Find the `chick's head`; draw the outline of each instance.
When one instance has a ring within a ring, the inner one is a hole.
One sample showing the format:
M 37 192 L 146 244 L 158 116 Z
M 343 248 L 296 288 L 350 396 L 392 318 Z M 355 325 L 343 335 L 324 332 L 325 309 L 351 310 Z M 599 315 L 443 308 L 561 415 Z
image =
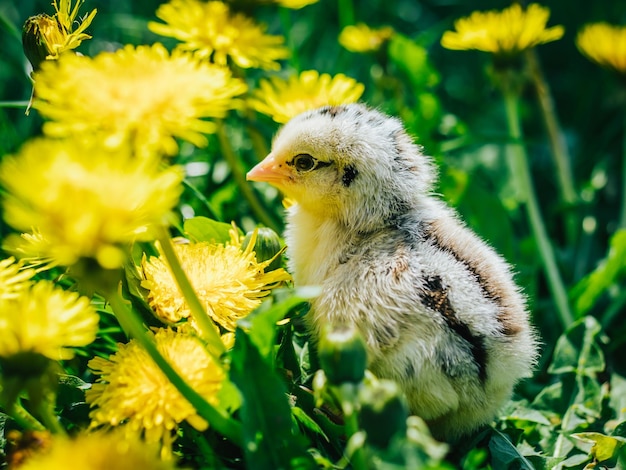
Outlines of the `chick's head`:
M 296 201 L 304 210 L 320 216 L 333 218 L 357 230 L 372 230 L 388 224 L 390 220 L 405 213 L 417 204 L 431 189 L 435 176 L 430 158 L 423 155 L 404 129 L 400 121 L 360 104 L 338 106 L 328 106 L 300 114 L 288 122 L 276 135 L 269 155 L 248 173 L 248 180 L 268 182 Z

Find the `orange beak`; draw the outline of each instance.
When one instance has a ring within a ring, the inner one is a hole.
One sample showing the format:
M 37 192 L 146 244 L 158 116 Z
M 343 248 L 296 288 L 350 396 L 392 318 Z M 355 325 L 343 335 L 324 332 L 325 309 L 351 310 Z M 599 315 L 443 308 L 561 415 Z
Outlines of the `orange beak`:
M 285 181 L 290 177 L 290 172 L 288 168 L 285 164 L 279 164 L 276 160 L 274 156 L 270 153 L 267 157 L 247 173 L 247 180 L 258 182 L 267 182 L 272 184 L 279 185 Z

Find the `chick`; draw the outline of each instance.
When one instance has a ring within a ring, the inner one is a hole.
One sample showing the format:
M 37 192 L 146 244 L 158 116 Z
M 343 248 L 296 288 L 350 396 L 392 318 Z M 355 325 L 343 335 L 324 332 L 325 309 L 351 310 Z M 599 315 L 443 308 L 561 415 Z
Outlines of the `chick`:
M 460 221 L 455 211 L 432 193 L 437 174 L 432 162 L 410 138 L 399 120 L 359 104 L 324 107 L 298 115 L 285 125 L 274 138 L 271 153 L 247 174 L 248 180 L 271 183 L 297 202 L 288 209 L 286 235 L 291 272 L 297 285 L 320 285 L 322 293 L 312 302 L 307 321 L 314 338 L 328 325 L 354 325 L 366 340 L 369 369 L 379 377 L 395 380 L 403 389 L 412 412 L 428 422 L 436 438 L 453 441 L 493 420 L 501 406 L 508 400 L 517 381 L 531 374 L 537 355 L 537 340 L 529 321 L 524 297 L 514 282 L 510 267 L 498 254 Z

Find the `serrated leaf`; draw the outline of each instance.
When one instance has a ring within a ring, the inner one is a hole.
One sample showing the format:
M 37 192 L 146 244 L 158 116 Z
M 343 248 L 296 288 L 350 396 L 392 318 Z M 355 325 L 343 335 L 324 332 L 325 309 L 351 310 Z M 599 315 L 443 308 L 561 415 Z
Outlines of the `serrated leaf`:
M 492 458 L 492 467 L 495 469 L 506 469 L 513 468 L 521 470 L 534 470 L 533 466 L 518 450 L 505 435 L 495 429 L 489 441 L 489 447 Z
M 194 242 L 225 243 L 230 241 L 230 230 L 233 228 L 232 225 L 216 221 L 202 216 L 198 216 L 185 220 L 183 227 L 185 235 Z
M 315 463 L 304 447 L 301 436 L 292 435 L 292 418 L 285 385 L 268 362 L 262 356 L 252 340 L 241 328 L 237 328 L 235 345 L 232 354 L 231 378 L 240 391 L 243 398 L 240 414 L 242 422 L 245 458 L 248 468 L 266 470 L 300 468 L 304 469 L 315 468 Z
M 626 443 L 626 438 L 614 436 L 607 436 L 603 434 L 595 432 L 586 432 L 573 434 L 570 437 L 589 443 L 593 444 L 590 453 L 594 458 L 601 462 L 613 458 L 616 454 L 618 449 Z
M 553 360 L 547 372 L 554 374 L 558 374 L 573 373 L 595 377 L 596 373 L 604 370 L 605 366 L 604 354 L 599 344 L 603 339 L 601 327 L 595 318 L 588 316 L 575 322 L 558 340 L 555 348 Z
M 575 299 L 574 304 L 575 312 L 578 317 L 582 316 L 591 309 L 600 295 L 616 281 L 626 268 L 626 229 L 620 229 L 614 233 L 611 239 L 608 253 L 605 259 L 600 263 L 596 269 L 580 281 L 572 290 Z
M 610 399 L 609 404 L 615 413 L 617 421 L 626 421 L 626 378 L 623 377 L 617 374 L 612 374 L 610 381 Z

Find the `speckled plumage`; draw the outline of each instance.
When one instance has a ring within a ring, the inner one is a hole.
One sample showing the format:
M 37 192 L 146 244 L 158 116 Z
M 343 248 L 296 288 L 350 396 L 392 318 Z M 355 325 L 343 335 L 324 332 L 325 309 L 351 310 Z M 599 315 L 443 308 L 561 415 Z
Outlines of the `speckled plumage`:
M 430 157 L 424 156 L 404 130 L 400 121 L 359 104 L 325 107 L 299 115 L 286 124 L 276 136 L 269 156 L 248 174 L 250 180 L 271 182 L 297 203 L 288 209 L 286 236 L 291 270 L 298 285 L 320 285 L 322 293 L 314 300 L 307 321 L 314 336 L 328 324 L 353 324 L 360 330 L 367 343 L 369 368 L 378 376 L 396 380 L 405 392 L 412 412 L 427 420 L 436 437 L 453 440 L 491 421 L 509 397 L 517 380 L 530 375 L 538 350 L 523 296 L 515 284 L 508 264 L 459 220 L 456 212 L 431 193 L 436 174 Z

